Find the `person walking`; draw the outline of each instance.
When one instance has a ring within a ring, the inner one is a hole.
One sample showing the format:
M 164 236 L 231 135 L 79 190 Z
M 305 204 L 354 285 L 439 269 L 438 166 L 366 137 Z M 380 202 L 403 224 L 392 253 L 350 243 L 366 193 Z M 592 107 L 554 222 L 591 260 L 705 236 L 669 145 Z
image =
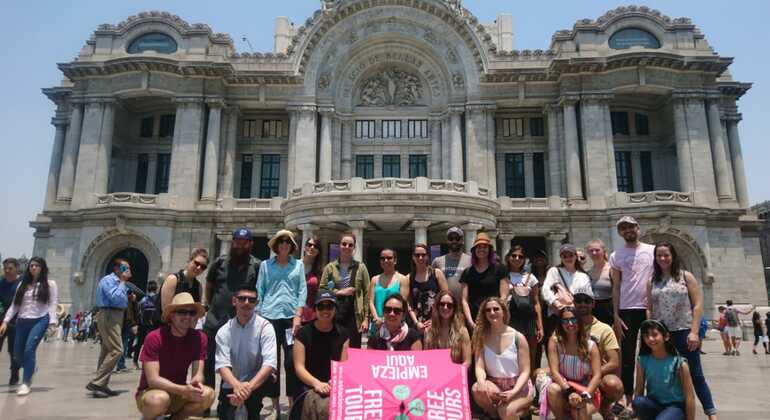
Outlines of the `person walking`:
M 128 305 L 124 313 L 123 324 L 122 323 L 121 333 L 123 352 L 116 366 L 115 373 L 123 373 L 128 370 L 125 363 L 126 359 L 132 360 L 134 345 L 134 341 L 138 332 L 139 312 L 139 308 L 137 300 L 137 296 L 134 292 L 128 291 Z
M 305 275 L 307 294 L 306 303 L 302 311 L 302 317 L 301 321 L 303 325 L 313 321 L 315 318 L 315 313 L 314 302 L 319 290 L 320 278 L 322 274 L 322 258 L 321 243 L 319 239 L 316 235 L 312 235 L 305 243 L 302 258 L 303 265 L 305 270 Z
M 670 341 L 681 355 L 686 358 L 695 392 L 698 397 L 709 420 L 717 420 L 717 412 L 710 389 L 706 381 L 701 362 L 700 351 L 701 340 L 699 336 L 700 320 L 703 310 L 703 298 L 698 282 L 691 273 L 681 268 L 681 263 L 675 248 L 671 243 L 663 241 L 656 244 L 654 250 L 654 275 L 647 287 L 648 310 L 647 317 L 661 321 L 670 332 Z
M 591 259 L 592 263 L 591 269 L 587 273 L 591 280 L 591 284 L 594 295 L 594 316 L 600 321 L 609 325 L 613 325 L 612 285 L 611 277 L 610 273 L 611 269 L 608 260 L 608 253 L 604 242 L 599 239 L 590 240 L 586 245 L 586 250 Z
M 329 263 L 324 267 L 319 288 L 333 291 L 337 299 L 337 305 L 335 313 L 335 322 L 344 328 L 349 336 L 349 344 L 351 348 L 361 348 L 361 334 L 367 331 L 369 327 L 367 320 L 369 319 L 368 288 L 370 281 L 369 271 L 364 263 L 357 261 L 353 257 L 356 246 L 356 239 L 352 232 L 348 231 L 341 234 L 339 242 L 339 258 Z
M 436 349 L 449 349 L 452 361 L 457 364 L 463 364 L 467 367 L 471 366 L 472 356 L 471 340 L 464 321 L 459 302 L 450 290 L 442 290 L 437 295 L 432 312 L 432 319 L 430 327 L 426 329 L 424 344 L 425 350 Z
M 96 305 L 98 312 L 96 321 L 101 339 L 101 347 L 96 375 L 86 386 L 88 390 L 93 392 L 96 397 L 103 397 L 115 396 L 119 394 L 108 387 L 111 375 L 123 353 L 121 335 L 124 313 L 128 306 L 128 291 L 126 283 L 132 276 L 131 266 L 126 259 L 118 259 L 113 262 L 113 272 L 105 276 L 99 281 L 96 294 Z
M 631 216 L 623 216 L 616 224 L 617 232 L 625 241 L 624 246 L 612 253 L 609 259 L 613 289 L 612 293 L 613 313 L 613 329 L 618 339 L 621 343 L 621 377 L 626 395 L 626 406 L 630 405 L 633 391 L 639 327 L 646 318 L 647 310 L 647 301 L 646 288 L 653 275 L 654 245 L 643 243 L 639 240 L 640 230 L 638 222 Z
M 255 309 L 258 299 L 257 292 L 252 286 L 242 285 L 233 297 L 232 303 L 236 310 L 236 316 L 219 329 L 216 336 L 217 348 L 215 368 L 222 378 L 222 386 L 220 390 L 217 413 L 220 420 L 236 420 L 236 408 L 245 405 L 248 420 L 259 420 L 265 389 L 264 385 L 274 381 L 273 376 L 277 368 L 276 341 L 275 333 L 271 323 L 256 313 Z
M 433 267 L 442 271 L 447 282 L 448 288 L 455 296 L 459 302 L 462 298 L 462 285 L 460 281 L 461 276 L 465 269 L 471 265 L 471 256 L 463 251 L 464 247 L 464 233 L 461 228 L 454 226 L 447 230 L 447 243 L 448 253 L 435 258 L 432 263 Z
M 768 344 L 765 340 L 765 337 L 767 337 L 767 331 L 765 330 L 765 326 L 760 314 L 755 311 L 752 316 L 752 322 L 754 339 L 753 348 L 752 350 L 753 354 L 758 354 L 757 349 L 756 351 L 757 344 L 761 342 L 764 348 L 766 354 L 770 353 L 768 350 Z
M 65 317 L 62 322 L 62 341 L 67 342 L 69 337 L 70 329 L 72 321 L 71 314 L 68 313 Z
M 292 350 L 294 337 L 301 326 L 302 311 L 306 302 L 307 294 L 304 265 L 301 260 L 296 259 L 293 255 L 298 248 L 292 232 L 287 230 L 280 230 L 269 240 L 268 245 L 275 256 L 261 263 L 257 284 L 258 297 L 257 312 L 271 323 L 275 332 L 277 343 L 283 350 L 286 390 L 285 394 L 288 398 L 290 406 L 299 386 L 294 369 Z M 280 393 L 280 381 L 266 383 L 266 396 L 272 399 L 275 413 L 280 417 L 279 399 Z M 278 364 L 276 376 L 281 378 L 281 354 L 279 349 L 277 355 Z
M 527 341 L 530 350 L 530 368 L 535 367 L 535 349 L 543 339 L 543 326 L 539 295 L 540 291 L 540 282 L 532 273 L 525 271 L 526 254 L 523 246 L 515 245 L 506 255 L 504 259 L 508 272 L 508 276 L 500 281 L 500 296 L 507 305 L 506 309 L 509 313 L 509 325 L 517 331 L 523 334 Z M 534 374 L 534 369 L 529 370 Z
M 749 315 L 754 309 L 754 305 L 750 311 L 742 311 L 733 306 L 733 300 L 727 300 L 725 312 L 726 328 L 725 328 L 730 339 L 732 350 L 731 355 L 740 356 L 739 348 L 742 340 L 742 329 L 739 315 Z
M 13 317 L 8 323 L 4 322 L 5 315 L 12 305 L 17 287 L 21 281 L 19 274 L 20 265 L 17 259 L 13 258 L 7 258 L 2 262 L 3 270 L 3 277 L 0 281 L 0 321 L 2 325 L 6 325 L 6 330 L 5 334 L 0 334 L 0 351 L 2 351 L 3 344 L 7 337 L 7 352 L 9 356 L 9 362 L 10 374 L 8 383 L 10 387 L 18 384 L 19 380 L 19 366 L 13 355 L 15 339 L 15 320 Z
M 36 350 L 45 333 L 52 334 L 57 324 L 56 312 L 58 301 L 58 290 L 56 282 L 49 278 L 49 270 L 45 259 L 38 257 L 32 257 L 24 274 L 15 292 L 11 306 L 6 312 L 0 330 L 0 336 L 5 335 L 8 325 L 13 318 L 17 316 L 13 355 L 17 365 L 23 367 L 22 382 L 15 395 L 20 396 L 28 395 L 31 391 L 30 387 L 36 367 Z
M 482 302 L 488 297 L 499 296 L 500 290 L 500 281 L 507 277 L 507 270 L 499 263 L 490 239 L 488 235 L 482 232 L 478 234 L 471 249 L 471 266 L 466 269 L 461 276 L 463 313 L 465 317 L 467 326 L 471 334 L 475 326 L 475 320 Z
M 380 266 L 382 270 L 381 274 L 372 277 L 369 288 L 370 321 L 369 334 L 371 336 L 375 335 L 384 321 L 383 305 L 385 300 L 392 294 L 399 294 L 406 299 L 408 299 L 409 293 L 409 283 L 406 277 L 396 271 L 395 267 L 397 262 L 395 252 L 391 249 L 385 248 L 380 253 Z
M 432 267 L 428 264 L 430 253 L 429 247 L 425 244 L 416 244 L 413 248 L 411 267 L 411 271 L 408 277 L 408 292 L 407 299 L 409 303 L 409 312 L 410 318 L 414 325 L 420 333 L 424 335 L 425 331 L 431 327 L 432 321 L 432 314 L 438 294 L 442 291 L 448 290 L 448 285 L 443 273 L 439 270 Z
M 207 336 L 207 358 L 209 362 L 204 365 L 204 385 L 215 389 L 216 376 L 213 362 L 216 352 L 216 333 L 228 320 L 235 316 L 235 309 L 232 304 L 232 297 L 235 291 L 244 283 L 255 288 L 261 261 L 251 254 L 253 243 L 252 232 L 246 228 L 238 228 L 231 233 L 232 242 L 228 254 L 218 257 L 211 265 L 206 276 L 204 292 L 204 302 L 207 307 L 203 329 Z M 209 415 L 208 409 L 204 414 Z
M 157 295 L 158 283 L 152 280 L 148 282 L 146 295 L 139 300 L 139 322 L 136 342 L 133 354 L 133 362 L 135 369 L 139 369 L 138 361 L 142 346 L 146 337 L 149 332 L 158 327 L 156 320 Z

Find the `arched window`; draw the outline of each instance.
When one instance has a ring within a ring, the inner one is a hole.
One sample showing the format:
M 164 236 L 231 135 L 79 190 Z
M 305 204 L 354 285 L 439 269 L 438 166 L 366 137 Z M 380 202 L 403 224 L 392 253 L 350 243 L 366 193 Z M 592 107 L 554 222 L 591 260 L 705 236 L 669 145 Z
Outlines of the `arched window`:
M 635 46 L 641 46 L 646 48 L 657 49 L 661 47 L 660 41 L 651 33 L 641 29 L 635 28 L 626 28 L 616 32 L 609 38 L 609 46 L 613 49 L 626 49 Z
M 127 50 L 129 54 L 135 54 L 147 51 L 153 51 L 164 54 L 170 54 L 177 51 L 177 44 L 174 39 L 167 35 L 162 33 L 150 33 L 141 36 L 134 40 L 129 46 Z

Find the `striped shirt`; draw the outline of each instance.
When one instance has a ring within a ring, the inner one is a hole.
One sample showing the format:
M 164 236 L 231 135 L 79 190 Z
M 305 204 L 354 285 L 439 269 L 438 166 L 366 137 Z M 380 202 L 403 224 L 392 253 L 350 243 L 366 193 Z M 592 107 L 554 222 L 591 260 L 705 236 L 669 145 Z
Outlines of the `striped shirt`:
M 582 360 L 579 355 L 575 355 L 567 354 L 562 343 L 558 342 L 557 347 L 559 358 L 559 372 L 567 380 L 583 384 L 587 384 L 590 378 L 592 371 L 590 361 Z M 589 351 L 593 347 L 594 343 L 590 338 L 588 341 L 588 347 Z

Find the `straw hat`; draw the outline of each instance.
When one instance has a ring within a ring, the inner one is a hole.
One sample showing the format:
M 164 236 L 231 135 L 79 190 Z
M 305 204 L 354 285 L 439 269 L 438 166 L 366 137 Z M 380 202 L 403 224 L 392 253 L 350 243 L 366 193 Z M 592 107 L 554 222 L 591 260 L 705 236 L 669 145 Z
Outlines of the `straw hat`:
M 477 234 L 477 236 L 473 243 L 472 249 L 473 248 L 480 244 L 484 244 L 490 247 L 490 248 L 494 248 L 494 247 L 490 238 L 486 233 L 482 232 Z
M 288 230 L 280 230 L 269 240 L 268 244 L 269 248 L 275 252 L 277 252 L 277 244 L 279 240 L 284 239 L 288 240 L 292 246 L 292 253 L 298 248 L 297 244 L 294 238 L 294 234 Z
M 186 292 L 175 294 L 170 304 L 163 308 L 162 321 L 167 323 L 172 313 L 181 308 L 195 309 L 197 312 L 195 316 L 196 319 L 201 318 L 205 313 L 205 309 L 199 302 L 195 302 L 191 294 Z

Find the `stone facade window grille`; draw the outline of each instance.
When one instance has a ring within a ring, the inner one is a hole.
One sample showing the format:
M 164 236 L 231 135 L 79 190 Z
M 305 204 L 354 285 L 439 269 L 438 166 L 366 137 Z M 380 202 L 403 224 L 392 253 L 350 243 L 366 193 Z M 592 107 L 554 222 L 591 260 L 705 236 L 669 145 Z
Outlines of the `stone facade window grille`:
M 428 138 L 427 125 L 427 120 L 408 120 L 407 130 L 408 132 L 408 138 Z
M 652 152 L 648 151 L 641 151 L 640 154 L 640 161 L 642 180 L 642 185 L 643 191 L 652 191 L 655 189 L 654 185 L 652 161 Z
M 365 179 L 369 179 L 374 178 L 374 159 L 372 155 L 356 155 L 356 177 L 360 177 Z
M 507 153 L 505 156 L 505 182 L 506 196 L 514 198 L 523 198 L 526 196 L 525 185 L 524 154 L 522 153 Z
M 401 138 L 402 126 L 402 121 L 398 120 L 383 120 L 382 122 L 383 134 L 383 138 Z
M 274 154 L 262 155 L 260 184 L 260 198 L 272 198 L 279 195 L 280 177 L 280 155 Z
M 545 126 L 543 118 L 538 117 L 536 118 L 529 118 L 529 132 L 531 137 L 541 137 L 545 136 Z
M 409 155 L 409 178 L 423 177 L 427 177 L 427 155 Z
M 247 138 L 256 138 L 258 134 L 258 129 L 257 120 L 250 119 L 248 120 L 243 120 L 242 125 L 242 137 Z
M 160 116 L 159 133 L 159 137 L 164 138 L 168 138 L 173 137 L 175 126 L 175 114 L 165 114 Z
M 262 123 L 262 138 L 278 138 L 282 136 L 283 130 L 283 121 L 279 120 L 264 120 Z
M 649 124 L 649 119 L 647 115 L 639 113 L 635 113 L 635 117 L 636 135 L 650 135 Z
M 253 155 L 247 154 L 249 155 L 242 155 L 241 162 L 240 190 L 240 198 L 251 198 L 253 167 Z
M 137 157 L 137 171 L 134 192 L 137 193 L 142 194 L 146 193 L 146 188 L 149 166 L 149 155 L 146 153 L 140 153 Z
M 612 131 L 613 135 L 630 135 L 629 125 L 629 121 L 628 112 L 617 112 L 613 111 L 611 114 L 611 119 Z
M 625 49 L 637 46 L 653 49 L 657 49 L 661 47 L 660 41 L 652 34 L 645 30 L 637 28 L 626 28 L 616 32 L 609 38 L 609 46 L 613 49 Z
M 140 138 L 152 138 L 154 129 L 154 120 L 155 120 L 153 116 L 149 116 L 141 119 L 140 126 Z
M 376 122 L 373 120 L 356 120 L 355 125 L 355 138 L 374 138 L 376 135 Z
M 142 53 L 146 51 L 154 51 L 163 54 L 171 54 L 177 51 L 177 44 L 175 40 L 166 34 L 160 33 L 148 33 L 132 41 L 127 50 L 128 54 L 133 54 Z
M 624 152 L 620 151 L 615 153 L 615 158 L 616 174 L 618 191 L 629 193 L 633 192 L 633 178 L 631 156 L 631 152 Z
M 383 173 L 383 177 L 387 177 L 400 178 L 401 174 L 401 168 L 400 159 L 401 159 L 400 155 L 382 155 L 383 164 L 383 168 L 382 169 Z
M 546 185 L 545 164 L 545 160 L 544 153 L 533 153 L 533 171 L 534 197 L 539 198 L 546 198 Z
M 157 159 L 155 185 L 154 194 L 168 193 L 170 174 L 171 153 L 159 153 Z
M 524 137 L 524 120 L 521 118 L 506 118 L 502 120 L 502 127 L 503 137 Z

